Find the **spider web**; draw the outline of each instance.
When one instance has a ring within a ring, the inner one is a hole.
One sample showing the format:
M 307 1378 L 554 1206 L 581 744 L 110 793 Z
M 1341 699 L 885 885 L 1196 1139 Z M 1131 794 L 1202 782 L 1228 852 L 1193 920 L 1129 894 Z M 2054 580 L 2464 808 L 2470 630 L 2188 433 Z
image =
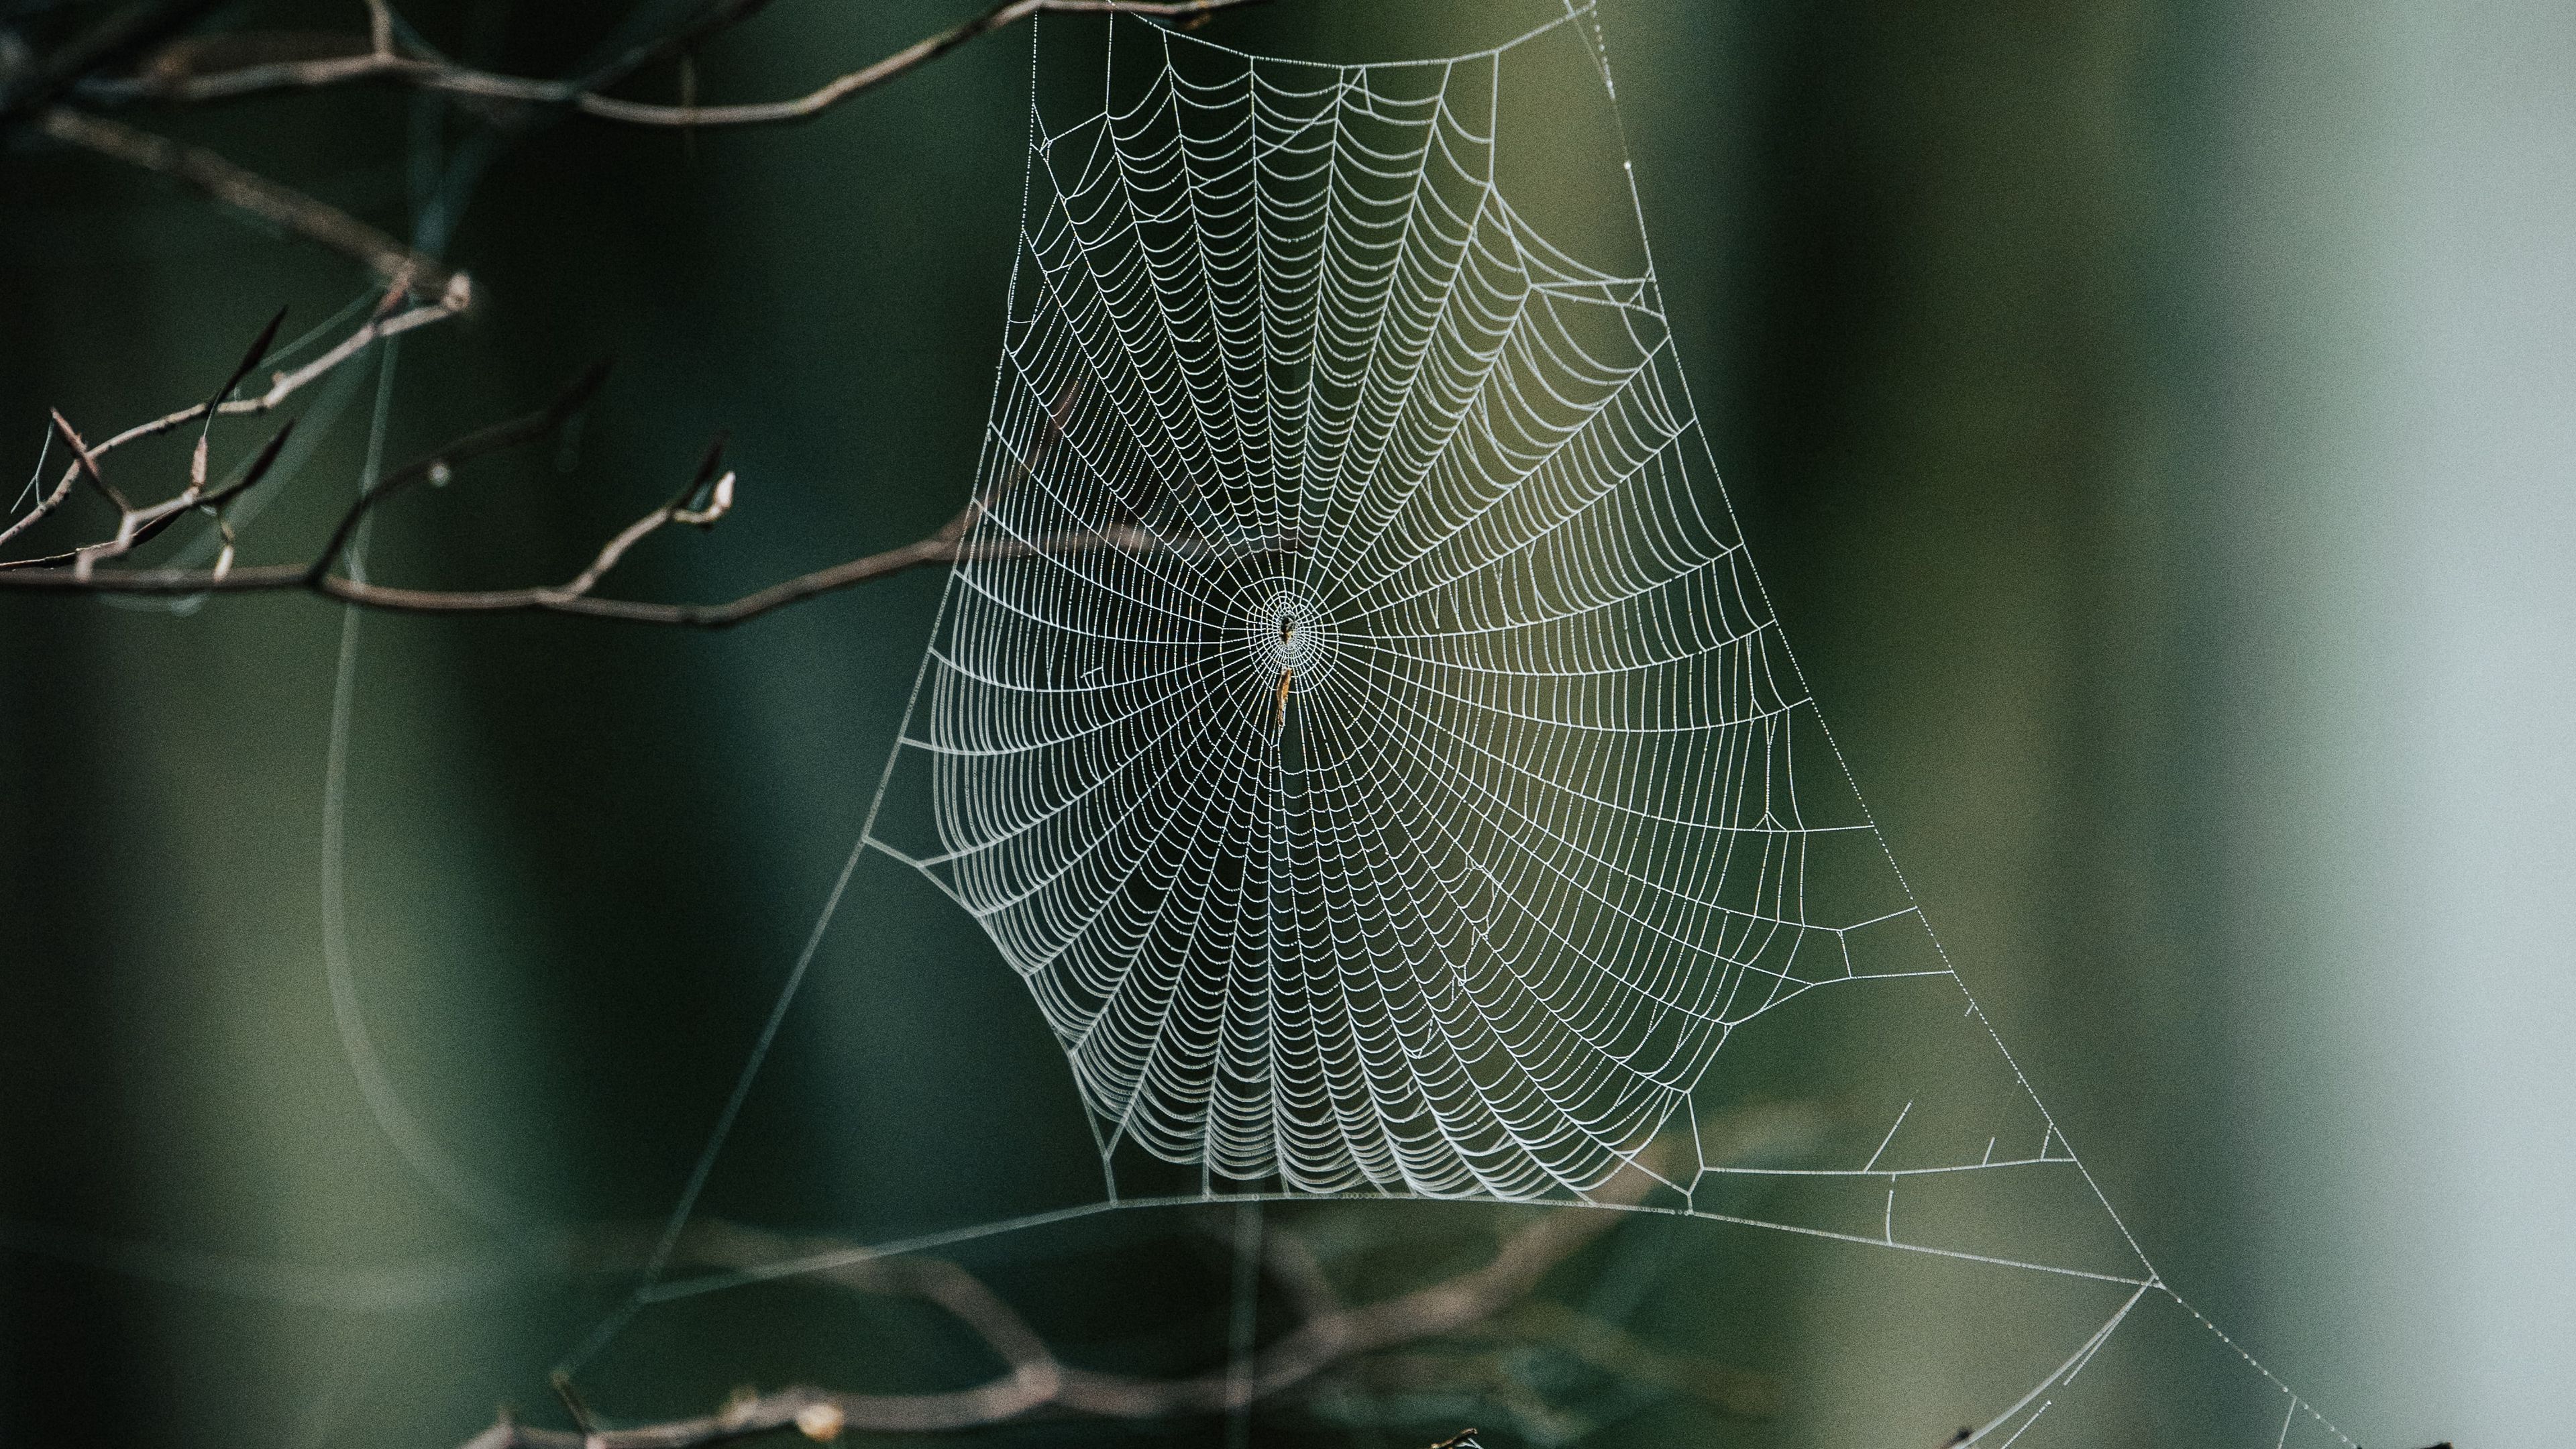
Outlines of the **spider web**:
M 1122 1161 L 1196 1169 L 1199 1189 L 1125 1204 L 1346 1194 L 1592 1203 L 1769 1229 L 2002 1275 L 1974 1292 L 1979 1309 L 2068 1325 L 2029 1389 L 2000 1388 L 1974 1441 L 2011 1444 L 2036 1425 L 2140 1306 L 2244 1376 L 2232 1391 L 2265 1443 L 2350 1441 L 2173 1293 L 2117 1218 L 1950 966 L 1844 767 L 1747 554 L 1677 362 L 1618 126 L 1607 54 L 1588 5 L 1495 49 L 1431 62 L 1336 66 L 1261 58 L 1123 18 L 1075 83 L 1036 78 L 1022 235 L 973 514 L 899 742 L 861 844 L 913 867 L 978 920 L 1061 1044 L 1094 1132 L 1106 1202 L 972 1231 L 998 1231 L 1119 1206 Z M 1615 235 L 1562 245 L 1516 201 L 1504 138 L 1516 67 L 1542 46 L 1577 52 L 1607 109 Z M 1767 1162 L 1738 1142 L 1746 1104 L 1847 1088 L 1835 1042 L 1893 1043 L 1887 1071 L 1922 1088 L 1886 1106 L 1875 1151 L 1842 1166 Z M 647 1290 L 654 1302 L 818 1267 L 785 1265 Z M 1601 1193 L 1630 1171 L 1657 1184 L 1642 1202 Z
M 1258 58 L 1125 19 L 1074 87 L 1036 87 L 1023 234 L 973 518 L 861 848 L 915 868 L 979 921 L 1061 1044 L 1096 1137 L 1105 1200 L 757 1268 L 662 1282 L 675 1243 L 815 952 L 797 963 L 635 1294 L 569 1360 L 587 1361 L 645 1306 L 1131 1207 L 1380 1196 L 1584 1205 L 1726 1224 L 1839 1254 L 1884 1317 L 1970 1282 L 1976 1327 L 2030 1325 L 2029 1372 L 1972 1385 L 1974 1443 L 2096 1442 L 2101 1410 L 2050 1413 L 2103 1383 L 2081 1377 L 2118 1335 L 2219 1360 L 2188 1386 L 2264 1444 L 2351 1442 L 2175 1295 L 2119 1221 L 1949 965 L 1851 781 L 1747 556 L 1677 363 L 1616 126 L 1583 165 L 1616 178 L 1613 236 L 1570 240 L 1504 172 L 1513 69 L 1545 46 L 1611 86 L 1589 6 L 1501 47 L 1434 62 L 1333 66 Z M 354 1010 L 338 872 L 356 615 L 348 619 L 335 695 L 325 896 L 334 1010 L 378 1121 L 432 1186 L 513 1237 L 516 1214 L 450 1161 L 397 1103 Z M 1886 1127 L 1843 1163 L 1759 1141 L 1762 1103 L 1834 1098 Z M 236 1264 L 116 1255 L 70 1240 L 61 1255 L 297 1301 L 321 1289 Z M 1120 1196 L 1138 1161 L 1198 1172 L 1197 1192 Z M 1883 1051 L 1876 1075 L 1918 1086 L 1881 1104 L 1850 1075 L 1849 1042 Z M 1641 1200 L 1604 1191 L 1638 1172 L 1659 1185 Z
M 1809 995 L 1929 981 L 1965 1001 L 1832 745 L 1735 530 L 1675 363 L 1654 275 L 1600 271 L 1551 244 L 1494 181 L 1504 58 L 1563 23 L 1496 50 L 1442 63 L 1336 67 L 1268 62 L 1138 25 L 1112 54 L 1101 109 L 1033 135 L 1023 248 L 974 514 L 891 774 L 925 787 L 935 843 L 914 851 L 872 822 L 869 843 L 921 870 L 979 920 L 1056 1031 L 1110 1160 L 1124 1143 L 1231 1181 L 1519 1200 L 1585 1194 L 1691 1118 L 1694 1093 L 1739 1033 Z M 2027 1121 L 1997 1122 L 2009 1166 L 2072 1165 L 2025 1087 Z M 1929 1137 L 1931 1104 L 1917 1103 L 1902 1141 Z

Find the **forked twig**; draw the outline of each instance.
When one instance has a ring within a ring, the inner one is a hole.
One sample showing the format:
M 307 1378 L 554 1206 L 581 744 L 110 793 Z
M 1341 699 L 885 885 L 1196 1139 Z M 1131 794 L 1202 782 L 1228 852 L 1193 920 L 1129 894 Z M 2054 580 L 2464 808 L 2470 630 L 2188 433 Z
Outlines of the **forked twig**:
M 362 607 L 409 613 L 550 612 L 651 624 L 723 629 L 808 599 L 927 565 L 1108 550 L 1146 553 L 1173 545 L 1138 526 L 1067 532 L 1034 539 L 975 536 L 975 526 L 1024 472 L 1039 467 L 1065 426 L 1077 389 L 1065 389 L 1019 470 L 998 480 L 935 532 L 912 543 L 819 569 L 717 605 L 673 605 L 596 597 L 594 590 L 638 543 L 673 522 L 709 529 L 730 513 L 738 496 L 738 476 L 723 467 L 723 439 L 712 445 L 680 492 L 603 542 L 585 567 L 563 583 L 509 589 L 446 591 L 375 584 L 337 571 L 365 517 L 421 484 L 442 482 L 465 462 L 554 433 L 586 405 L 606 376 L 604 363 L 585 372 L 543 409 L 458 438 L 393 471 L 348 506 L 317 555 L 303 564 L 234 567 L 233 538 L 220 510 L 267 474 L 287 435 L 272 435 L 243 478 L 210 493 L 206 489 L 207 445 L 202 431 L 185 488 L 162 503 L 136 508 L 109 484 L 96 458 L 116 446 L 214 416 L 263 411 L 382 336 L 447 313 L 435 305 L 372 320 L 330 352 L 292 374 L 279 374 L 268 392 L 255 399 L 223 400 L 264 354 L 278 326 L 274 320 L 216 397 L 91 445 L 57 415 L 58 431 L 75 456 L 55 488 L 0 534 L 3 543 L 58 509 L 85 478 L 118 510 L 114 536 L 61 553 L 0 560 L 0 589 L 170 596 L 302 591 Z M 97 564 L 126 555 L 191 510 L 213 513 L 223 531 L 223 551 L 215 567 L 100 569 Z
M 454 295 L 419 307 L 400 308 L 407 289 L 398 282 L 367 321 L 322 355 L 298 368 L 273 374 L 270 386 L 255 398 L 228 397 L 265 356 L 284 314 L 273 319 L 221 390 L 208 400 L 127 429 L 93 445 L 79 446 L 56 484 L 15 520 L 0 526 L 0 545 L 4 545 L 61 509 L 82 479 L 90 479 L 119 512 L 120 554 L 147 540 L 191 507 L 216 508 L 241 494 L 272 465 L 284 434 L 272 438 L 250 476 L 220 491 L 221 497 L 198 496 L 206 486 L 207 438 L 203 429 L 191 457 L 189 490 L 150 509 L 136 510 L 106 484 L 97 460 L 121 446 L 219 416 L 248 416 L 270 412 L 317 379 L 363 353 L 372 344 L 456 314 L 463 301 Z M 0 586 L 55 588 L 67 586 L 62 579 L 32 584 L 12 581 L 53 578 L 48 570 L 75 560 L 77 552 L 0 561 Z M 73 576 L 68 586 L 134 592 L 118 581 L 131 575 L 113 573 Z M 229 583 L 229 541 L 223 561 L 206 575 L 211 588 Z M 55 415 L 66 442 L 79 436 Z

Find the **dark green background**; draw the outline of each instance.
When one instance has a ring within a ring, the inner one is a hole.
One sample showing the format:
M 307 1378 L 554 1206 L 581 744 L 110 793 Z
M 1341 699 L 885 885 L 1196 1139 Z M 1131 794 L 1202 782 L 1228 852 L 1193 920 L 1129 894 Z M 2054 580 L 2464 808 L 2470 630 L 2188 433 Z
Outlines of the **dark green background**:
M 2416 610 L 2389 563 L 2423 478 L 2350 441 L 2407 436 L 2386 410 L 2435 333 L 2409 325 L 2408 208 L 2444 206 L 2442 155 L 2509 161 L 2530 135 L 2475 97 L 2543 95 L 2567 28 L 2476 27 L 2471 64 L 2417 11 L 2187 2 L 1743 5 L 1608 0 L 1603 21 L 1677 343 L 1756 559 L 1863 789 L 1970 985 L 2166 1277 L 2368 1443 L 2540 1423 L 2464 1344 L 2558 1341 L 2442 1261 L 2444 1177 L 2565 1156 L 2564 1072 L 2511 1055 L 2492 1078 L 2533 1130 L 2429 1159 L 2459 1124 L 2408 1085 L 2463 1070 L 2414 1028 L 2461 980 L 2369 924 L 2425 845 L 2399 800 L 2450 754 L 2375 624 Z M 452 1444 L 508 1397 L 547 1415 L 541 1372 L 597 1309 L 596 1294 L 502 1294 L 419 1314 L 363 1315 L 187 1287 L 229 1262 L 270 1297 L 294 1292 L 273 1263 L 348 1270 L 479 1250 L 480 1230 L 424 1187 L 369 1117 L 335 1034 L 320 952 L 323 791 L 341 615 L 307 598 L 223 599 L 190 616 L 0 595 L 0 1153 L 0 1439 L 17 1442 Z M 710 637 L 551 619 L 358 620 L 346 857 L 356 977 L 384 1066 L 432 1136 L 543 1219 L 632 1221 L 665 1211 L 853 834 L 896 724 L 940 583 L 922 572 Z M 712 536 L 658 539 L 621 577 L 634 596 L 711 599 L 928 532 L 963 500 L 988 396 L 1019 197 L 1029 38 L 1015 30 L 794 129 L 674 135 L 568 120 L 495 149 L 444 245 L 481 300 L 401 346 L 387 458 L 536 403 L 591 357 L 619 363 L 573 445 L 483 462 L 388 514 L 366 559 L 373 577 L 453 587 L 564 575 L 730 429 L 743 502 Z M 970 921 L 882 861 L 867 869 L 706 1199 L 720 1216 L 877 1236 L 1079 1200 L 1088 1182 L 1082 1124 L 1041 1023 Z M 12 136 L 0 161 L 0 459 L 13 496 L 56 405 L 94 436 L 198 396 L 281 302 L 296 332 L 365 290 L 359 269 L 103 159 Z M 469 118 L 391 90 L 356 90 L 128 118 L 217 148 L 399 232 L 480 142 Z M 646 1317 L 592 1380 L 603 1409 L 630 1417 L 704 1409 L 734 1381 L 843 1380 L 935 1322 L 755 1293 Z M 1222 1249 L 1080 1232 L 993 1258 L 1044 1327 L 1146 1363 L 1198 1363 L 1222 1335 Z M 703 57 L 708 98 L 784 95 L 956 18 L 957 4 L 785 1 Z M 1547 6 L 1283 0 L 1209 32 L 1256 50 L 1351 61 L 1474 49 L 1547 18 Z M 1784 1307 L 1740 1350 L 1818 1401 L 1916 1391 L 1858 1347 L 1878 1307 L 1863 1296 Z M 613 33 L 618 6 L 567 3 L 407 10 L 436 42 L 494 69 L 561 74 Z M 248 545 L 262 562 L 302 557 L 362 468 L 372 374 Z M 1589 1442 L 1775 1442 L 1813 1428 L 1735 1425 L 1666 1403 Z M 2194 1438 L 2193 1378 L 2140 1363 L 2135 1443 Z M 2443 279 L 2548 269 L 2546 207 L 2497 222 L 2534 244 L 2424 263 Z M 1649 1319 L 1680 1344 L 1721 1266 L 1674 1267 Z M 2485 1195 L 2510 1242 L 2546 1241 L 2547 1182 Z M 226 23 L 353 28 L 354 6 L 242 6 Z M 2481 788 L 2559 790 L 2516 735 Z M 2474 1021 L 2561 1009 L 2552 995 L 2472 994 Z M 118 477 L 176 477 L 175 443 L 117 454 Z M 2506 802 L 2449 830 L 2485 844 L 2530 825 Z M 2463 561 L 2547 578 L 2549 563 L 2509 544 Z M 1683 1228 L 1637 1230 L 1674 1264 L 1710 1251 Z M 2511 591 L 2456 618 L 2559 617 Z M 2498 414 L 2509 426 L 2547 415 L 2544 386 Z M 2565 685 L 2548 651 L 2498 666 Z M 2556 961 L 2546 935 L 2498 959 Z

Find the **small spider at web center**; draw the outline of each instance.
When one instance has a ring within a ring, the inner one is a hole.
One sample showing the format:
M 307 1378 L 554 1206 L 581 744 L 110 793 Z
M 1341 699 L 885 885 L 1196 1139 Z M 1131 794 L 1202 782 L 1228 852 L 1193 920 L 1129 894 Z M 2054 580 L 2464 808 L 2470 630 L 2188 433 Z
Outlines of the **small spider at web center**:
M 1285 715 L 1295 676 L 1294 665 L 1283 666 L 1276 692 L 1274 727 L 1274 741 L 1284 734 Z M 1283 656 L 1293 656 L 1293 647 L 1295 624 L 1293 617 L 1282 617 L 1280 624 L 1280 651 Z
M 1313 692 L 1332 671 L 1334 634 L 1318 601 L 1301 589 L 1289 587 L 1272 594 L 1253 608 L 1249 620 L 1257 658 L 1263 665 L 1262 683 L 1269 693 L 1271 733 L 1275 742 L 1283 736 L 1289 704 L 1294 695 Z

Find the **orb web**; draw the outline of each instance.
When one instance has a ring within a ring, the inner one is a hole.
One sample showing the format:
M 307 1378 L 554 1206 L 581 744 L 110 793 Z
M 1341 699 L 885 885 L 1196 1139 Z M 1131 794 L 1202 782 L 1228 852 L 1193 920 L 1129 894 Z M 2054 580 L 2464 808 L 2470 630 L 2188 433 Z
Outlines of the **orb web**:
M 1736 1027 L 1820 982 L 1862 976 L 1851 934 L 1910 909 L 1826 748 L 1707 465 L 1651 274 L 1600 270 L 1553 243 L 1495 178 L 1505 49 L 1430 65 L 1276 65 L 1137 25 L 1111 55 L 1099 110 L 1033 133 L 1021 256 L 977 505 L 905 743 L 928 761 L 937 846 L 909 856 L 980 919 L 1059 1039 L 1103 1139 L 1233 1180 L 1521 1199 L 1590 1190 L 1690 1113 L 1689 1093 Z M 1839 843 L 1846 876 L 1823 902 L 1807 894 Z
M 1061 1046 L 1099 1152 L 1103 1198 L 876 1247 L 837 1250 L 650 1287 L 636 1303 L 673 1301 L 819 1271 L 865 1256 L 1134 1210 L 1354 1195 L 1582 1204 L 1761 1230 L 1821 1286 L 1846 1272 L 1888 1332 L 1945 1363 L 1929 1392 L 1973 1420 L 1954 1443 L 2063 1443 L 2134 1421 L 2139 1364 L 2192 1365 L 2189 1401 L 2278 1445 L 2352 1442 L 2161 1280 L 1943 955 L 1842 764 L 1746 554 L 1673 350 L 1590 5 L 1495 49 L 1435 62 L 1335 66 L 1257 57 L 1121 16 L 1084 84 L 1034 83 L 1023 217 L 989 426 L 937 623 L 867 825 L 769 1019 L 773 1034 L 862 853 L 907 864 L 973 914 Z M 1196 1192 L 1120 1192 L 1121 1154 L 1198 1171 Z M 1612 117 L 1588 155 L 1563 82 L 1566 56 Z M 1613 179 L 1611 216 L 1554 195 L 1555 165 Z M 1555 46 L 1558 85 L 1510 107 L 1519 61 Z M 1989 1355 L 1952 1354 L 1962 1320 L 2023 1335 Z M 724 1134 L 721 1121 L 671 1221 L 682 1224 Z M 2129 1366 L 2086 1372 L 2123 1331 Z M 1917 1426 L 1931 1399 L 1887 1416 Z

